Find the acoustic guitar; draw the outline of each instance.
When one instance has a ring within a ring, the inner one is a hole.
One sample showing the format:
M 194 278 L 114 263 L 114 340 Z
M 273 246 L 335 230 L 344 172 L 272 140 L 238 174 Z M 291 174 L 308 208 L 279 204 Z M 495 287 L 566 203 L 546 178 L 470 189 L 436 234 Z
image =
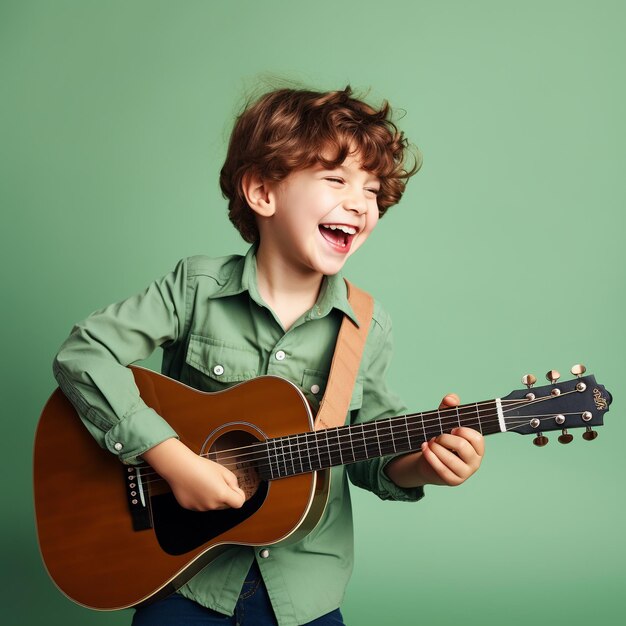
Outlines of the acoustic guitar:
M 180 507 L 165 482 L 148 465 L 128 466 L 97 445 L 62 392 L 57 388 L 46 404 L 37 429 L 34 448 L 34 487 L 36 522 L 41 553 L 50 576 L 63 593 L 78 604 L 101 610 L 121 609 L 143 604 L 170 594 L 231 545 L 264 546 L 298 540 L 311 531 L 323 514 L 330 483 L 330 468 L 380 456 L 419 450 L 422 442 L 461 425 L 475 428 L 485 435 L 502 432 L 533 434 L 536 445 L 546 445 L 546 431 L 562 430 L 559 441 L 566 444 L 573 438 L 567 429 L 584 427 L 583 438 L 594 439 L 612 400 L 611 394 L 580 366 L 573 367 L 574 380 L 558 383 L 558 372 L 549 372 L 550 385 L 531 387 L 537 380 L 529 374 L 522 379 L 526 387 L 501 398 L 314 432 L 312 411 L 302 392 L 291 382 L 271 376 L 257 378 L 217 393 L 201 392 L 147 369 L 131 367 L 143 400 L 165 418 L 189 448 L 233 470 L 247 498 L 242 508 L 197 513 Z

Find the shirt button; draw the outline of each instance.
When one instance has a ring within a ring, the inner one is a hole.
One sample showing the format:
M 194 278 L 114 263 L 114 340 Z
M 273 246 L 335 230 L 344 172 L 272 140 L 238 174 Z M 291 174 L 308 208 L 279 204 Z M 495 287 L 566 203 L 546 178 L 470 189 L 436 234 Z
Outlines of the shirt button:
M 264 549 L 260 551 L 259 556 L 264 559 L 268 558 L 270 556 L 270 552 L 268 549 Z
M 224 367 L 221 365 L 216 365 L 213 369 L 214 374 L 217 376 L 221 376 L 224 372 Z
M 285 359 L 286 355 L 284 351 L 280 350 L 276 352 L 275 357 L 277 360 L 281 361 Z
M 315 384 L 313 384 L 310 389 L 311 393 L 315 394 L 314 395 L 319 393 L 320 389 L 319 385 Z
M 114 449 L 117 451 L 121 451 L 123 448 L 123 444 L 119 442 L 118 442 L 114 444 Z

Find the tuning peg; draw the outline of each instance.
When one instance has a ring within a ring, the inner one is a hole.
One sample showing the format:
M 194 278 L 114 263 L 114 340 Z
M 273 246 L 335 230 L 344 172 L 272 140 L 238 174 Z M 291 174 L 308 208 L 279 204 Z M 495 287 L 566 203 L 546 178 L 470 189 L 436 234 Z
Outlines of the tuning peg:
M 540 432 L 539 432 L 535 438 L 533 440 L 534 445 L 541 447 L 545 446 L 548 442 L 550 440 Z
M 546 379 L 554 384 L 557 382 L 561 375 L 560 374 L 557 370 L 551 370 L 546 373 Z
M 567 432 L 567 429 L 562 429 L 562 434 L 558 437 L 558 441 L 562 444 L 568 444 L 573 440 L 573 436 Z
M 584 365 L 580 364 L 575 364 L 577 365 L 572 366 L 571 370 L 570 370 L 572 374 L 580 378 L 586 371 L 586 367 Z
M 536 383 L 537 379 L 533 374 L 525 374 L 522 378 L 522 383 L 528 387 L 529 389 Z
M 588 425 L 585 432 L 582 435 L 583 439 L 590 441 L 594 440 L 598 435 L 599 434 L 590 427 Z

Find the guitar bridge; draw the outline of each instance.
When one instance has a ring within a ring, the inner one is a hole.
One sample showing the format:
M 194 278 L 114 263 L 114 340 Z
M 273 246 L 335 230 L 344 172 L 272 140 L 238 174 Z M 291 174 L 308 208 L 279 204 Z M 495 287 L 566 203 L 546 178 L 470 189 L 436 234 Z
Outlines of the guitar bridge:
M 142 479 L 142 471 L 146 466 L 125 466 L 125 488 L 133 530 L 138 531 L 150 529 L 153 526 L 144 483 Z

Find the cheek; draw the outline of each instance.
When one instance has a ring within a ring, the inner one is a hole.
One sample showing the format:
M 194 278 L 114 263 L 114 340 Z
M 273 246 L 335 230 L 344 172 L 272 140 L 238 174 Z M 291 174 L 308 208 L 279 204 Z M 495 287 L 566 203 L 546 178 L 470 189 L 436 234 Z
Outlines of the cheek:
M 372 232 L 376 226 L 379 220 L 379 212 L 377 207 L 369 211 L 368 214 L 366 224 L 366 230 L 367 234 Z

